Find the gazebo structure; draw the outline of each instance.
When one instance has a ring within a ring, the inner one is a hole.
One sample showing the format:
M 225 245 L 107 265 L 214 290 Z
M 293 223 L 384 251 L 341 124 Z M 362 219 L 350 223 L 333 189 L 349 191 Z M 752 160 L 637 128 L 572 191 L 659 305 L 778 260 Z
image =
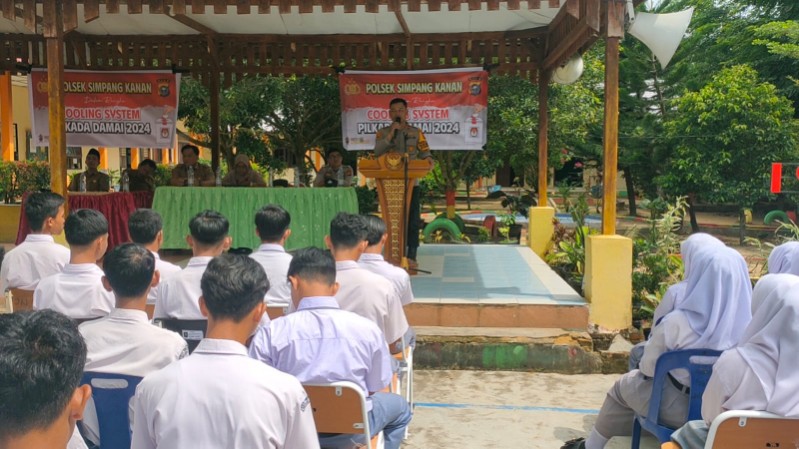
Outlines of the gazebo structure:
M 547 204 L 547 92 L 551 72 L 575 53 L 582 53 L 599 38 L 606 38 L 605 121 L 603 236 L 595 237 L 587 252 L 587 288 L 593 321 L 612 329 L 629 326 L 631 247 L 628 240 L 615 236 L 616 175 L 618 120 L 618 70 L 619 40 L 624 34 L 625 0 L 159 0 L 2 0 L 0 27 L 0 67 L 10 84 L 10 73 L 26 72 L 31 67 L 46 67 L 48 74 L 50 140 L 49 145 L 53 192 L 66 193 L 66 139 L 63 80 L 63 69 L 102 70 L 141 70 L 170 69 L 190 72 L 209 86 L 211 97 L 211 147 L 214 165 L 219 163 L 219 90 L 240 77 L 258 74 L 326 75 L 337 67 L 365 70 L 413 70 L 471 66 L 490 67 L 494 73 L 506 73 L 527 78 L 540 85 L 539 152 L 539 205 Z M 544 225 L 530 228 L 531 247 L 541 255 L 551 239 L 552 208 L 540 207 L 531 212 L 531 220 Z M 2 120 L 3 155 L 10 151 L 10 120 Z

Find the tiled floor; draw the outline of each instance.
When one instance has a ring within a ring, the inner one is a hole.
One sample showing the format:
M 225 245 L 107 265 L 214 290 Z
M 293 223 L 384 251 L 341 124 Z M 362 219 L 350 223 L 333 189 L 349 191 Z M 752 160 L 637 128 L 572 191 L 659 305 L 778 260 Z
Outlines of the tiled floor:
M 428 274 L 421 273 L 411 278 L 416 303 L 517 304 L 586 305 L 585 300 L 554 272 L 549 266 L 527 247 L 516 245 L 449 245 L 425 244 L 418 249 L 419 268 L 432 272 Z

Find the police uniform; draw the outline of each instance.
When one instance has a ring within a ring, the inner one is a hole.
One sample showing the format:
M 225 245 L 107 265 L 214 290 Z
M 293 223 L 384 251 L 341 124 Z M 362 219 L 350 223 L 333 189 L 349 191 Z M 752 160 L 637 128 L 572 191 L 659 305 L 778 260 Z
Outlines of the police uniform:
M 70 191 L 76 192 L 80 191 L 81 180 L 82 176 L 86 178 L 86 192 L 106 192 L 110 191 L 110 183 L 109 176 L 101 172 L 97 171 L 91 172 L 87 170 L 81 173 L 74 175 L 68 189 Z
M 205 183 L 212 183 L 215 179 L 215 174 L 209 166 L 198 163 L 194 168 L 194 186 L 201 186 Z M 179 164 L 174 167 L 172 172 L 171 185 L 176 186 L 187 186 L 187 180 L 180 184 L 175 184 L 175 179 L 181 179 L 188 180 L 188 172 L 186 164 Z

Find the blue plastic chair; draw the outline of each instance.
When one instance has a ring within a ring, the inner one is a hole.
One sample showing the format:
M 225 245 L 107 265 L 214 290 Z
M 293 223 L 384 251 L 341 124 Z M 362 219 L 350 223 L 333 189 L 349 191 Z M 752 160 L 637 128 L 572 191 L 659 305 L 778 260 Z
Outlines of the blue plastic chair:
M 718 358 L 723 351 L 708 349 L 689 349 L 666 352 L 657 359 L 648 414 L 644 417 L 636 414 L 633 424 L 633 429 L 631 449 L 639 449 L 641 431 L 642 427 L 655 436 L 661 444 L 670 441 L 671 434 L 676 430 L 659 424 L 659 416 L 662 394 L 667 382 L 672 382 L 668 375 L 670 371 L 681 368 L 687 370 L 690 375 L 690 386 L 689 409 L 686 421 L 701 419 L 701 412 L 702 396 L 712 373 L 712 368 L 715 361 L 709 362 L 705 359 L 696 360 L 695 357 L 705 357 Z
M 89 384 L 92 389 L 92 395 L 99 423 L 100 443 L 100 449 L 130 449 L 131 443 L 131 435 L 129 417 L 129 403 L 135 392 L 137 386 L 142 379 L 141 377 L 99 372 L 84 372 L 81 384 Z M 99 382 L 95 383 L 94 380 L 109 380 L 126 382 L 126 386 L 105 386 Z

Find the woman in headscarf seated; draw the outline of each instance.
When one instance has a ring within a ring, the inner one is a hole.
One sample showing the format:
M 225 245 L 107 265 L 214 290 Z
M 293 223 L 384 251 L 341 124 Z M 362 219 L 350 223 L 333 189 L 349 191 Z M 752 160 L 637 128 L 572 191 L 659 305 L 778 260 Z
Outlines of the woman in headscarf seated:
M 683 301 L 685 294 L 688 275 L 692 267 L 691 261 L 694 254 L 699 250 L 703 248 L 714 247 L 724 247 L 725 245 L 722 241 L 709 234 L 703 233 L 695 233 L 690 236 L 680 244 L 680 251 L 683 264 L 684 275 L 683 280 L 669 287 L 654 312 L 653 321 L 653 328 L 657 326 L 665 315 L 674 310 L 675 306 Z M 637 369 L 644 351 L 645 341 L 634 346 L 630 352 L 629 363 L 629 370 Z
M 700 249 L 692 255 L 686 280 L 685 297 L 661 321 L 653 330 L 650 338 L 646 345 L 639 369 L 628 372 L 617 381 L 608 393 L 599 413 L 597 420 L 587 439 L 579 438 L 566 442 L 561 449 L 603 449 L 611 437 L 631 435 L 633 415 L 647 413 L 651 396 L 656 362 L 659 356 L 666 352 L 682 349 L 704 348 L 718 350 L 726 350 L 736 346 L 751 318 L 752 290 L 747 266 L 742 256 L 735 250 L 725 247 L 708 246 Z M 671 374 L 672 382 L 667 382 L 661 394 L 661 422 L 668 427 L 677 428 L 683 425 L 687 416 L 689 395 L 686 387 L 690 384 L 688 373 L 684 370 L 674 370 Z
M 799 275 L 799 242 L 792 241 L 781 244 L 773 249 L 768 258 L 768 270 L 769 274 L 775 274 L 784 273 L 788 274 Z
M 763 277 L 755 287 L 753 295 L 753 316 L 737 347 L 724 352 L 716 363 L 702 399 L 702 420 L 690 421 L 672 435 L 672 441 L 684 449 L 699 449 L 704 448 L 709 426 L 718 415 L 728 410 L 744 410 L 765 411 L 786 417 L 799 417 L 799 334 L 799 277 L 787 274 L 770 274 Z
M 262 175 L 252 168 L 249 157 L 246 154 L 240 153 L 235 156 L 233 169 L 229 171 L 227 175 L 222 180 L 222 186 L 228 186 L 251 187 L 265 187 L 266 185 Z

